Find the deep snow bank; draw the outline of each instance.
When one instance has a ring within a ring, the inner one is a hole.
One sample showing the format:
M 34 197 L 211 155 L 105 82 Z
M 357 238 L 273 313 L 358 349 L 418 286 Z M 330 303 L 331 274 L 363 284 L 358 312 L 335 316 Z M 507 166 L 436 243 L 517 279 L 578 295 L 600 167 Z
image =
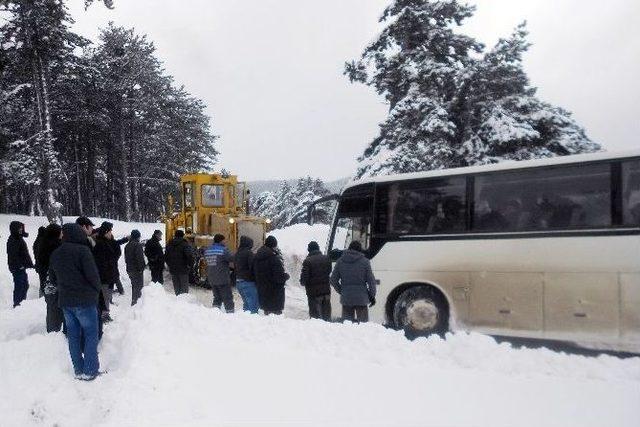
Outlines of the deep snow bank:
M 475 425 L 500 426 L 599 425 L 635 426 L 640 418 L 640 358 L 622 360 L 607 356 L 589 358 L 554 353 L 547 350 L 515 350 L 480 334 L 452 334 L 445 340 L 436 338 L 407 341 L 401 334 L 376 325 L 330 324 L 315 320 L 302 321 L 276 317 L 253 316 L 242 313 L 227 315 L 195 303 L 192 295 L 176 297 L 165 292 L 159 285 L 146 286 L 140 303 L 131 309 L 126 298 L 117 298 L 113 322 L 107 325 L 100 351 L 102 367 L 110 372 L 92 383 L 75 381 L 62 334 L 44 334 L 39 324 L 45 313 L 42 300 L 31 301 L 15 310 L 3 310 L 0 321 L 0 418 L 5 426 L 49 425 L 72 426 L 101 425 L 232 425 L 263 424 L 278 425 Z

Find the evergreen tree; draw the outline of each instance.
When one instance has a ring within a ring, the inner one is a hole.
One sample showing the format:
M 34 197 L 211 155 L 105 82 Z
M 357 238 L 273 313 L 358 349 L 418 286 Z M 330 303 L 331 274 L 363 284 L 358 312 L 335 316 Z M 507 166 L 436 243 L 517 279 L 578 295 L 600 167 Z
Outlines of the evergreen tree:
M 523 69 L 522 56 L 529 46 L 525 24 L 520 25 L 509 38 L 500 40 L 493 49 L 486 52 L 483 45 L 457 29 L 465 19 L 473 15 L 475 8 L 454 0 L 395 0 L 384 12 L 380 20 L 387 23 L 379 37 L 365 49 L 360 59 L 346 64 L 345 73 L 352 82 L 360 82 L 373 87 L 389 104 L 389 116 L 380 126 L 380 133 L 359 158 L 358 177 L 491 163 L 507 159 L 518 160 L 597 151 L 601 146 L 592 142 L 566 111 L 538 100 Z

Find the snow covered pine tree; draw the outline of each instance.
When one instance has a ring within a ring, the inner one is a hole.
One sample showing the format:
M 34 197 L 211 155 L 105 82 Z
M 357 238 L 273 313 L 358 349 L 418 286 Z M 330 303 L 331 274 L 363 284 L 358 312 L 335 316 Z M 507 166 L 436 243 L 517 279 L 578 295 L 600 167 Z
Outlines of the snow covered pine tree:
M 602 148 L 587 137 L 584 130 L 572 118 L 569 112 L 539 100 L 522 66 L 522 55 L 529 47 L 525 22 L 518 26 L 509 38 L 501 40 L 488 52 L 482 44 L 454 29 L 474 13 L 475 7 L 452 0 L 395 0 L 384 12 L 379 21 L 388 23 L 378 38 L 366 48 L 360 59 L 346 64 L 345 71 L 351 82 L 360 82 L 373 87 L 390 104 L 388 117 L 380 126 L 379 134 L 359 158 L 358 177 L 446 168 L 491 163 L 503 160 L 520 160 L 597 151 Z

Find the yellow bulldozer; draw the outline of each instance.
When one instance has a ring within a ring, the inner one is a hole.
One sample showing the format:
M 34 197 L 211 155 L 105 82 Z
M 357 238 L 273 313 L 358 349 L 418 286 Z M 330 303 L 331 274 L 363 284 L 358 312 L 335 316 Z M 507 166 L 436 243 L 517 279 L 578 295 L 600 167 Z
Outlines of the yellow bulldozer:
M 206 277 L 206 263 L 202 254 L 204 249 L 212 244 L 215 234 L 222 234 L 229 249 L 233 252 L 238 248 L 240 236 L 246 236 L 253 239 L 255 249 L 263 243 L 270 224 L 269 219 L 249 215 L 249 192 L 244 182 L 238 182 L 237 176 L 222 174 L 212 174 L 198 173 L 181 176 L 180 183 L 181 209 L 176 212 L 173 197 L 169 195 L 167 209 L 162 218 L 165 224 L 165 238 L 168 242 L 173 236 L 176 230 L 181 229 L 185 232 L 185 237 L 193 246 L 197 254 L 197 262 L 189 281 L 193 284 L 207 286 Z

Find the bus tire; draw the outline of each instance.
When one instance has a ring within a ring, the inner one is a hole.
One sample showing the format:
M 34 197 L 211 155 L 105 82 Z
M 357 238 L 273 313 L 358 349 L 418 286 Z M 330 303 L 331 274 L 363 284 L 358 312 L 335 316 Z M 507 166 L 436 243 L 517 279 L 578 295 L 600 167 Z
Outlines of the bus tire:
M 404 330 L 407 338 L 412 339 L 419 337 L 425 337 L 434 334 L 443 335 L 448 331 L 449 315 L 448 305 L 444 297 L 439 291 L 432 287 L 428 286 L 414 286 L 402 292 L 396 300 L 393 309 L 393 318 L 396 328 Z

